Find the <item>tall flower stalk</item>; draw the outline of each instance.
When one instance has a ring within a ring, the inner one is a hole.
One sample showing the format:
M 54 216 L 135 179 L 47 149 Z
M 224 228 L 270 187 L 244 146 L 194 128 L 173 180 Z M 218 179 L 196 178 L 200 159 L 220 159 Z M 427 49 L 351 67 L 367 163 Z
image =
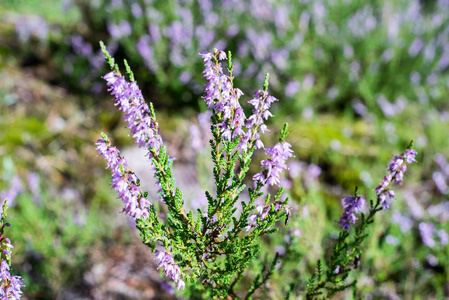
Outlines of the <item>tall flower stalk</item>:
M 178 289 L 184 289 L 187 282 L 201 282 L 211 297 L 218 298 L 227 296 L 234 297 L 233 287 L 249 264 L 260 252 L 259 237 L 277 231 L 274 223 L 289 214 L 288 199 L 281 201 L 283 189 L 280 185 L 280 171 L 287 169 L 286 160 L 293 156 L 291 146 L 285 139 L 288 134 L 287 123 L 281 132 L 279 143 L 264 151 L 269 157 L 262 161 L 263 171 L 253 176 L 255 188 L 248 188 L 249 201 L 240 201 L 241 213 L 236 213 L 240 195 L 247 188 L 244 183 L 255 149 L 265 148 L 260 138 L 268 129 L 264 122 L 272 115 L 268 109 L 277 99 L 268 94 L 268 74 L 262 90 L 257 91 L 249 102 L 253 107 L 253 114 L 247 119 L 239 100 L 244 93 L 233 85 L 233 70 L 231 53 L 216 50 L 212 53 L 201 53 L 205 65 L 204 76 L 207 81 L 203 98 L 208 108 L 212 110 L 211 123 L 212 138 L 210 142 L 213 163 L 214 193 L 206 192 L 208 203 L 207 210 L 198 209 L 196 213 L 184 210 L 184 201 L 180 189 L 176 187 L 172 172 L 173 158 L 168 155 L 159 132 L 159 126 L 151 103 L 147 105 L 125 60 L 127 79 L 121 74 L 116 63 L 101 43 L 103 51 L 112 71 L 104 76 L 116 106 L 123 112 L 134 141 L 146 150 L 160 188 L 159 193 L 168 211 L 166 222 L 160 217 L 158 203 L 149 199 L 148 193 L 141 190 L 139 179 L 105 134 L 97 142 L 97 150 L 107 161 L 107 166 L 112 171 L 112 185 L 124 203 L 124 211 L 135 219 L 144 243 L 150 247 L 166 276 L 174 281 Z M 273 196 L 260 191 L 267 184 L 278 186 L 280 190 Z M 256 206 L 256 200 L 263 196 L 265 200 Z M 227 60 L 226 72 L 221 63 Z M 276 267 L 274 261 L 271 268 Z
M 351 270 L 357 268 L 360 263 L 362 251 L 361 247 L 368 234 L 365 233 L 366 227 L 374 222 L 374 217 L 378 212 L 389 208 L 389 203 L 394 197 L 394 192 L 391 187 L 393 183 L 399 184 L 402 183 L 404 173 L 407 169 L 407 164 L 416 162 L 415 157 L 417 153 L 413 146 L 412 140 L 405 152 L 393 158 L 388 167 L 388 174 L 381 180 L 379 185 L 375 190 L 377 197 L 376 202 L 370 200 L 367 214 L 361 212 L 365 205 L 365 199 L 359 195 L 356 187 L 354 197 L 343 197 L 342 202 L 344 210 L 343 215 L 338 223 L 342 230 L 339 235 L 338 241 L 334 247 L 332 255 L 328 261 L 327 270 L 324 272 L 320 261 L 318 261 L 317 270 L 309 280 L 307 296 L 308 299 L 323 295 L 329 297 L 339 292 L 351 287 L 356 290 L 357 279 L 350 283 L 345 282 Z M 355 237 L 352 243 L 347 241 L 351 227 L 355 228 Z M 360 222 L 356 222 L 358 213 L 360 216 Z M 324 290 L 329 292 L 325 294 Z

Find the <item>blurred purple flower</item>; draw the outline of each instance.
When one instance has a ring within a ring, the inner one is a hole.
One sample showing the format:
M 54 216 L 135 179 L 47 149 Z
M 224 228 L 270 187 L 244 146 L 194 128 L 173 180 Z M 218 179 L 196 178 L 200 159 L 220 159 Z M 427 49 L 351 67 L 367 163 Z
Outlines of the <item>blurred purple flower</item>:
M 168 284 L 168 283 L 164 281 L 162 282 L 161 283 L 161 288 L 171 295 L 175 295 L 175 291 L 173 287 L 171 286 L 173 285 Z
M 209 141 L 212 137 L 210 132 L 210 128 L 212 124 L 210 121 L 212 114 L 208 109 L 208 111 L 198 114 L 198 125 L 191 124 L 190 129 L 190 138 L 193 150 L 199 152 L 205 151 L 207 145 Z
M 449 54 L 448 52 L 444 52 L 446 53 L 443 53 L 439 60 L 438 65 L 440 69 L 441 70 L 445 70 L 449 65 Z
M 382 95 L 379 95 L 376 100 L 379 106 L 383 112 L 386 117 L 391 117 L 395 115 L 400 112 L 396 105 L 391 103 Z
M 420 52 L 424 45 L 424 43 L 421 38 L 416 38 L 412 43 L 410 46 L 408 51 L 409 55 L 413 56 L 413 57 L 415 56 Z
M 414 71 L 410 73 L 410 81 L 415 84 L 419 84 L 419 83 L 421 79 L 421 77 L 419 73 L 415 71 Z
M 424 49 L 424 57 L 427 62 L 433 62 L 434 58 L 435 58 L 435 54 L 436 50 L 434 45 L 432 44 L 428 44 Z
M 236 24 L 232 24 L 228 27 L 227 32 L 227 36 L 231 38 L 238 34 L 239 30 L 239 28 Z
M 285 255 L 286 251 L 284 246 L 283 245 L 279 245 L 275 247 L 274 251 L 278 253 L 281 256 Z
M 421 222 L 419 225 L 419 228 L 422 240 L 425 245 L 431 248 L 433 248 L 435 245 L 436 244 L 434 238 L 433 240 L 435 228 L 434 224 L 430 223 Z
M 359 99 L 355 99 L 352 104 L 354 111 L 361 116 L 365 116 L 367 113 L 368 112 L 366 107 Z
M 31 191 L 33 199 L 36 203 L 39 203 L 41 197 L 40 194 L 40 178 L 38 174 L 33 172 L 31 172 L 27 174 L 28 189 Z
M 298 81 L 292 81 L 288 82 L 285 88 L 285 93 L 286 97 L 293 97 L 296 93 L 300 91 L 301 85 Z
M 321 168 L 318 166 L 314 164 L 310 164 L 308 167 L 307 172 L 307 177 L 313 179 L 317 179 L 321 173 Z
M 285 49 L 280 49 L 282 50 L 277 50 L 272 52 L 271 55 L 271 59 L 276 68 L 280 70 L 284 70 L 288 66 L 289 52 L 289 51 Z
M 15 205 L 15 200 L 16 198 L 19 194 L 20 193 L 24 191 L 24 187 L 22 181 L 18 175 L 14 175 L 11 180 L 10 184 L 10 188 L 8 190 L 4 190 L 0 192 L 0 197 L 2 204 L 6 199 L 8 202 L 8 206 L 10 207 Z M 0 214 L 2 211 L 2 207 L 0 207 Z
M 299 161 L 291 161 L 288 163 L 289 173 L 291 178 L 296 178 L 301 174 L 302 170 L 303 170 L 302 165 Z
M 437 75 L 434 73 L 433 73 L 429 75 L 426 79 L 427 84 L 431 86 L 435 85 L 436 83 L 437 85 L 438 79 L 438 75 Z
M 34 15 L 24 15 L 14 19 L 15 28 L 17 33 L 19 37 L 22 42 L 27 42 L 31 36 L 35 36 L 40 40 L 45 40 L 48 38 L 50 30 L 49 27 L 44 18 Z
M 442 229 L 438 231 L 438 236 L 440 239 L 440 243 L 444 246 L 448 244 L 449 240 L 449 236 L 445 230 Z
M 199 44 L 199 50 L 202 51 L 208 49 L 213 42 L 215 38 L 215 33 L 211 30 L 206 29 L 205 27 L 200 25 L 201 26 L 196 27 L 195 32 L 196 37 L 197 37 Z
M 131 26 L 127 20 L 121 20 L 119 24 L 117 25 L 113 23 L 109 23 L 107 24 L 107 28 L 109 33 L 113 38 L 117 40 L 123 37 L 126 37 L 130 35 L 132 31 Z
M 158 65 L 155 60 L 154 57 L 155 56 L 153 50 L 151 46 L 151 41 L 149 36 L 147 35 L 143 35 L 139 40 L 136 45 L 137 49 L 139 53 L 142 57 L 144 62 L 148 69 L 154 72 L 158 69 Z
M 395 211 L 392 215 L 392 222 L 398 224 L 402 233 L 404 233 L 404 234 L 410 231 L 413 226 L 414 223 L 412 219 L 408 217 L 401 215 L 401 213 L 397 211 Z
M 399 243 L 400 242 L 398 238 L 393 236 L 389 234 L 385 238 L 386 243 L 393 246 L 397 246 Z
M 138 18 L 142 16 L 142 9 L 138 3 L 132 3 L 131 6 L 131 11 L 134 17 L 134 18 Z
M 304 78 L 302 85 L 303 88 L 308 91 L 309 90 L 312 88 L 315 82 L 315 76 L 309 73 Z
M 354 56 L 354 50 L 352 46 L 353 45 L 347 44 L 345 44 L 343 48 L 343 53 L 345 57 L 345 58 L 350 59 Z
M 443 172 L 446 176 L 449 176 L 449 164 L 444 156 L 440 153 L 436 153 L 434 156 L 434 161 L 439 165 Z
M 446 182 L 446 176 L 444 176 L 442 172 L 437 171 L 432 174 L 432 178 L 435 184 L 435 185 L 441 194 L 446 194 L 448 190 L 448 186 Z
M 93 53 L 92 46 L 91 44 L 85 41 L 81 35 L 73 35 L 71 38 L 71 44 L 73 49 L 75 53 L 83 56 L 87 58 L 89 58 L 92 54 Z

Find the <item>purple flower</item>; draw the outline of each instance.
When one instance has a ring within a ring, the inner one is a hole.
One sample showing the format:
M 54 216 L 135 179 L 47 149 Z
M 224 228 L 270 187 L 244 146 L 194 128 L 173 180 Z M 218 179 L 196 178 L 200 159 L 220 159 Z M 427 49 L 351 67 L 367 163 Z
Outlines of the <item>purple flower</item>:
M 142 57 L 144 62 L 148 69 L 154 72 L 158 69 L 158 65 L 154 58 L 155 57 L 153 49 L 151 46 L 151 39 L 149 35 L 143 35 L 138 41 L 136 45 L 136 47 L 139 53 Z
M 422 222 L 419 224 L 419 228 L 422 240 L 425 245 L 431 248 L 433 248 L 435 245 L 436 244 L 434 239 L 433 239 L 435 228 L 435 227 L 432 223 L 428 223 Z
M 410 218 L 406 216 L 401 215 L 401 213 L 397 212 L 397 211 L 393 213 L 392 218 L 392 222 L 397 223 L 399 226 L 402 233 L 406 233 L 410 231 L 410 230 L 413 226 L 413 220 Z
M 248 217 L 248 221 L 252 222 L 256 222 L 258 217 L 257 214 L 252 214 Z
M 166 276 L 170 278 L 175 282 L 178 289 L 184 289 L 185 287 L 185 282 L 181 279 L 181 275 L 182 273 L 180 267 L 176 264 L 175 263 L 172 254 L 168 251 L 156 251 L 155 254 L 155 259 L 159 260 L 159 262 L 158 269 L 162 267 L 164 271 Z
M 4 200 L 8 200 L 8 206 L 12 206 L 15 204 L 15 200 L 18 195 L 22 192 L 24 191 L 24 187 L 22 181 L 19 176 L 15 175 L 16 176 L 13 176 L 11 181 L 11 185 L 9 189 L 4 191 L 1 191 L 0 195 L 0 199 L 2 199 L 3 204 Z M 2 207 L 0 207 L 0 212 L 2 212 Z
M 293 152 L 289 143 L 284 141 L 276 144 L 273 148 L 268 148 L 264 151 L 270 158 L 262 160 L 261 164 L 265 171 L 258 173 L 253 176 L 253 180 L 261 182 L 263 185 L 268 184 L 273 185 L 275 184 L 279 186 L 280 182 L 280 173 L 283 170 L 287 170 L 286 160 L 290 157 L 294 157 Z
M 393 180 L 397 184 L 401 183 L 403 178 L 403 174 L 407 169 L 406 163 L 416 162 L 415 157 L 417 154 L 416 150 L 412 149 L 408 149 L 403 153 L 393 158 L 388 167 L 389 174 L 382 179 L 379 186 L 375 190 L 379 200 L 383 207 L 383 209 L 388 209 L 389 207 L 387 200 L 393 200 L 395 193 L 390 189 L 390 184 Z
M 124 20 L 120 20 L 122 21 L 117 25 L 112 23 L 108 23 L 107 26 L 108 31 L 113 38 L 117 40 L 123 37 L 127 37 L 131 34 L 132 30 L 131 26 L 128 21 Z
M 404 154 L 404 158 L 405 158 L 407 163 L 409 164 L 413 162 L 417 162 L 415 158 L 416 155 L 418 154 L 416 150 L 412 149 L 407 149 L 405 153 Z
M 355 196 L 357 197 L 344 197 L 341 199 L 343 207 L 344 207 L 344 212 L 342 217 L 338 223 L 343 230 L 345 230 L 349 231 L 350 227 L 350 223 L 355 224 L 357 217 L 354 215 L 359 212 L 365 203 L 365 199 L 364 198 L 360 196 Z
M 253 95 L 253 99 L 247 102 L 254 106 L 253 113 L 246 121 L 245 127 L 249 129 L 242 137 L 239 144 L 240 148 L 246 151 L 250 142 L 255 141 L 256 149 L 259 149 L 265 147 L 260 139 L 260 133 L 264 133 L 268 131 L 267 127 L 264 123 L 264 119 L 267 120 L 268 118 L 273 116 L 269 110 L 270 107 L 273 102 L 278 101 L 275 97 L 268 95 L 267 91 L 259 90 Z
M 271 206 L 267 206 L 267 208 L 266 206 L 260 216 L 260 219 L 263 220 L 266 218 L 271 208 Z
M 334 269 L 334 274 L 339 274 L 340 270 L 340 266 L 338 264 L 335 270 Z
M 449 236 L 445 230 L 442 229 L 438 231 L 438 236 L 440 239 L 440 241 L 443 246 L 447 245 L 449 241 Z
M 131 11 L 134 17 L 137 18 L 141 17 L 142 13 L 142 9 L 138 3 L 134 3 L 132 4 L 131 5 Z
M 216 124 L 222 134 L 222 138 L 229 141 L 240 138 L 239 147 L 241 150 L 246 151 L 254 145 L 257 149 L 265 147 L 260 139 L 260 135 L 269 130 L 263 122 L 273 115 L 269 111 L 271 103 L 278 100 L 264 91 L 260 90 L 255 93 L 253 99 L 248 102 L 254 106 L 253 115 L 247 119 L 240 105 L 239 100 L 243 93 L 239 88 L 233 88 L 232 79 L 224 74 L 221 63 L 218 61 L 227 59 L 225 52 L 216 50 L 214 54 L 210 53 L 204 53 L 200 54 L 204 61 L 205 69 L 203 72 L 204 76 L 208 81 L 205 88 L 205 93 L 203 97 L 208 107 L 213 109 L 215 114 L 220 115 L 220 123 Z M 245 133 L 244 127 L 247 129 Z
M 3 251 L 6 256 L 6 260 L 1 259 L 0 268 L 0 293 L 1 299 L 20 299 L 23 293 L 20 289 L 25 286 L 23 283 L 23 279 L 19 276 L 14 276 L 10 273 L 11 253 L 11 248 L 13 248 L 10 240 L 2 235 L 0 238 L 1 244 L 5 249 Z
M 413 56 L 413 57 L 417 55 L 420 52 L 424 45 L 423 41 L 419 38 L 416 38 L 412 43 L 409 48 L 408 51 L 409 55 Z
M 244 94 L 241 90 L 233 87 L 232 81 L 228 76 L 224 75 L 221 63 L 218 61 L 227 59 L 225 51 L 216 51 L 214 56 L 210 53 L 204 53 L 200 54 L 204 61 L 205 69 L 203 72 L 204 76 L 208 81 L 205 88 L 205 94 L 203 97 L 208 107 L 209 108 L 213 108 L 215 114 L 220 115 L 220 122 L 216 125 L 220 130 L 224 139 L 230 141 L 244 134 L 243 127 L 245 123 L 246 117 L 240 104 L 238 99 Z
M 148 150 L 147 154 L 149 158 L 153 157 L 150 150 L 151 148 L 157 153 L 163 144 L 162 138 L 159 133 L 159 127 L 157 122 L 150 112 L 148 106 L 145 102 L 139 88 L 135 82 L 128 82 L 118 74 L 111 72 L 102 77 L 107 81 L 107 83 L 109 90 L 114 97 L 115 103 L 119 110 L 123 111 L 125 115 L 124 119 L 129 123 L 128 127 L 136 143 L 140 146 Z
M 136 219 L 145 218 L 149 216 L 148 210 L 151 204 L 149 202 L 143 195 L 144 195 L 137 183 L 139 181 L 136 175 L 131 171 L 127 162 L 123 157 L 121 157 L 118 149 L 110 145 L 110 142 L 103 139 L 99 139 L 96 144 L 97 146 L 97 150 L 107 161 L 107 168 L 110 168 L 112 173 L 111 182 L 112 180 L 112 186 L 118 193 L 125 205 L 123 210 Z

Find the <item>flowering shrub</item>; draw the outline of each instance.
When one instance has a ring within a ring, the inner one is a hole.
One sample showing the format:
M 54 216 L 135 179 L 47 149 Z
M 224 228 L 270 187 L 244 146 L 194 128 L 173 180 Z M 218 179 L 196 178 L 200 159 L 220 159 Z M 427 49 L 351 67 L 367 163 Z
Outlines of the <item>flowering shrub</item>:
M 252 115 L 247 119 L 238 99 L 244 94 L 233 85 L 231 53 L 220 51 L 202 54 L 205 66 L 204 76 L 208 81 L 204 98 L 208 108 L 212 109 L 212 127 L 211 153 L 214 164 L 215 195 L 207 191 L 208 206 L 206 210 L 198 209 L 196 216 L 184 210 L 184 202 L 181 191 L 176 187 L 172 172 L 174 158 L 169 156 L 163 143 L 152 105 L 146 104 L 128 66 L 129 82 L 123 77 L 102 43 L 102 48 L 113 71 L 104 76 L 118 109 L 123 111 L 135 142 L 146 149 L 159 185 L 159 194 L 168 211 L 166 222 L 162 219 L 160 205 L 149 200 L 146 193 L 140 189 L 140 181 L 118 149 L 113 146 L 105 134 L 97 142 L 97 150 L 108 161 L 107 165 L 112 171 L 112 184 L 125 204 L 124 211 L 136 219 L 137 226 L 145 243 L 154 251 L 160 267 L 175 282 L 178 289 L 184 289 L 187 280 L 192 282 L 201 281 L 207 286 L 212 296 L 216 297 L 232 294 L 233 278 L 244 271 L 259 252 L 258 237 L 277 231 L 274 223 L 289 214 L 288 199 L 282 200 L 283 187 L 272 197 L 268 192 L 264 204 L 256 205 L 254 201 L 265 194 L 260 190 L 266 185 L 280 185 L 280 171 L 287 169 L 286 160 L 293 156 L 291 146 L 285 139 L 288 133 L 286 124 L 282 130 L 279 143 L 265 151 L 268 158 L 262 161 L 263 171 L 253 176 L 254 188 L 248 189 L 250 199 L 248 203 L 242 201 L 240 215 L 235 214 L 239 195 L 247 186 L 243 183 L 255 150 L 265 147 L 260 138 L 268 129 L 264 122 L 272 115 L 268 110 L 276 99 L 268 94 L 268 75 L 263 89 L 256 92 L 249 103 L 254 106 Z M 221 61 L 227 59 L 228 63 L 226 76 Z
M 287 123 L 283 128 L 279 142 L 271 148 L 264 147 L 261 137 L 268 129 L 264 122 L 271 116 L 270 107 L 277 99 L 268 94 L 268 74 L 263 89 L 256 92 L 248 103 L 253 106 L 252 115 L 247 118 L 239 101 L 243 93 L 233 85 L 233 69 L 231 53 L 216 50 L 212 53 L 201 53 L 205 67 L 203 73 L 207 81 L 203 98 L 211 112 L 211 155 L 214 165 L 214 192 L 206 191 L 207 209 L 198 208 L 196 214 L 186 211 L 180 189 L 176 187 L 172 172 L 174 157 L 169 156 L 162 139 L 152 104 L 147 105 L 128 65 L 125 60 L 126 72 L 130 80 L 122 76 L 115 62 L 103 44 L 100 44 L 112 71 L 104 76 L 110 91 L 119 110 L 123 111 L 134 141 L 146 150 L 146 155 L 150 160 L 159 189 L 159 196 L 165 206 L 148 198 L 148 193 L 141 190 L 140 181 L 120 152 L 103 132 L 96 144 L 98 152 L 107 160 L 107 166 L 112 172 L 112 185 L 124 203 L 124 211 L 135 219 L 143 241 L 155 254 L 160 269 L 175 282 L 178 290 L 184 289 L 190 281 L 192 290 L 200 288 L 199 281 L 213 298 L 236 297 L 234 287 L 251 261 L 257 257 L 260 251 L 259 237 L 276 232 L 275 222 L 284 217 L 287 226 L 290 215 L 289 199 L 282 200 L 281 171 L 288 169 L 286 162 L 293 154 L 290 144 L 284 140 L 287 135 Z M 368 216 L 363 213 L 365 199 L 358 195 L 343 198 L 344 213 L 339 223 L 342 229 L 324 279 L 320 261 L 316 273 L 310 278 L 307 295 L 311 297 L 322 294 L 321 288 L 329 289 L 329 296 L 350 287 L 356 287 L 356 281 L 348 284 L 344 282 L 350 272 L 349 263 L 359 264 L 362 242 L 367 236 L 364 231 L 373 222 L 375 213 L 388 208 L 394 194 L 390 186 L 392 182 L 401 183 L 407 164 L 416 160 L 412 142 L 404 153 L 395 157 L 388 167 L 389 173 L 376 189 L 377 202 L 370 201 Z M 240 215 L 236 214 L 239 195 L 245 188 L 244 180 L 255 149 L 266 148 L 264 153 L 269 157 L 261 161 L 262 171 L 252 176 L 254 188 L 248 188 L 249 202 L 241 201 Z M 268 272 L 257 277 L 247 294 L 247 298 L 272 275 L 278 258 L 277 253 Z M 263 204 L 256 205 L 256 200 L 266 194 L 261 190 L 265 186 L 281 187 L 274 197 L 268 192 Z M 361 213 L 361 222 L 356 225 L 355 238 L 351 249 L 347 240 L 351 225 L 356 223 L 357 213 Z M 225 74 L 222 63 L 228 60 Z

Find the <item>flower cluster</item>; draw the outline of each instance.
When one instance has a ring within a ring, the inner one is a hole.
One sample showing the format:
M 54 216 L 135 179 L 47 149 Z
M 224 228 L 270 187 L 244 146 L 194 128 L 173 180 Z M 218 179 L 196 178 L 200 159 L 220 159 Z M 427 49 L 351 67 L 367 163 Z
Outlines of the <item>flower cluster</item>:
M 4 299 L 20 299 L 23 294 L 21 288 L 25 286 L 23 283 L 23 279 L 19 276 L 12 276 L 10 272 L 10 267 L 8 263 L 3 259 L 0 266 L 1 273 L 0 274 L 0 296 Z
M 4 234 L 4 230 L 5 226 L 11 226 L 7 223 L 5 223 L 6 212 L 7 206 L 7 201 L 5 201 L 3 205 L 3 210 L 1 214 L 0 241 L 2 252 L 1 252 L 6 258 L 0 257 L 0 295 L 1 299 L 20 299 L 23 294 L 21 288 L 25 286 L 23 283 L 23 279 L 19 276 L 13 276 L 11 273 L 11 260 L 12 248 L 14 248 L 9 239 Z
M 403 174 L 407 169 L 406 163 L 416 162 L 415 157 L 417 154 L 416 150 L 410 148 L 400 155 L 394 157 L 388 167 L 389 174 L 383 178 L 379 186 L 375 190 L 378 198 L 378 202 L 382 205 L 383 209 L 388 209 L 389 205 L 387 201 L 394 198 L 394 191 L 390 189 L 390 183 L 394 181 L 397 184 L 401 183 L 403 178 Z M 350 227 L 350 223 L 355 224 L 357 219 L 355 215 L 357 213 L 361 210 L 366 201 L 363 197 L 357 195 L 354 197 L 342 197 L 342 204 L 344 208 L 344 212 L 342 217 L 338 223 L 343 230 L 349 231 Z
M 259 130 L 262 134 L 269 130 L 264 123 L 263 119 L 267 120 L 268 118 L 273 116 L 269 110 L 270 106 L 274 102 L 279 100 L 274 97 L 268 94 L 267 91 L 262 90 L 258 90 L 254 95 L 252 100 L 247 102 L 254 106 L 253 113 L 246 121 L 245 127 L 249 129 L 242 137 L 239 145 L 241 149 L 247 150 L 247 146 L 249 141 L 255 140 L 255 145 L 257 150 L 258 149 L 265 147 L 260 139 Z
M 246 151 L 255 144 L 257 150 L 264 147 L 259 135 L 264 133 L 269 130 L 263 121 L 273 116 L 269 110 L 272 103 L 279 100 L 268 94 L 267 90 L 258 90 L 253 97 L 254 98 L 247 102 L 254 106 L 252 115 L 247 119 L 240 104 L 238 99 L 244 94 L 241 90 L 233 87 L 232 67 L 227 68 L 232 75 L 228 76 L 223 73 L 223 67 L 219 61 L 227 59 L 225 52 L 216 50 L 214 54 L 210 53 L 204 53 L 199 55 L 204 59 L 205 69 L 203 72 L 204 76 L 208 81 L 206 85 L 204 99 L 208 107 L 213 109 L 216 114 L 222 114 L 220 122 L 215 125 L 219 127 L 223 138 L 228 141 L 240 138 L 239 144 L 239 148 Z M 243 125 L 247 130 L 243 130 Z
M 198 114 L 197 119 L 198 117 L 198 125 L 192 124 L 189 129 L 190 133 L 190 138 L 193 150 L 197 152 L 203 152 L 208 144 L 209 141 L 212 137 L 210 131 L 211 124 L 210 119 L 212 115 L 210 111 L 206 111 Z
M 415 157 L 417 154 L 416 150 L 412 149 L 408 149 L 400 155 L 394 157 L 390 163 L 388 169 L 389 173 L 382 179 L 379 186 L 375 190 L 376 193 L 384 209 L 388 209 L 389 207 L 388 201 L 393 199 L 395 194 L 390 188 L 390 184 L 393 180 L 396 184 L 400 184 L 402 182 L 404 173 L 407 169 L 406 163 L 416 162 Z
M 138 184 L 139 180 L 136 175 L 136 174 L 131 171 L 125 158 L 121 157 L 118 149 L 112 145 L 105 135 L 104 138 L 98 140 L 96 144 L 97 146 L 97 150 L 107 161 L 107 168 L 111 168 L 112 174 L 111 180 L 113 188 L 117 191 L 125 206 L 123 210 L 136 219 L 148 217 L 148 210 L 151 205 L 144 195 Z
M 153 115 L 151 114 L 149 106 L 145 102 L 141 92 L 135 81 L 129 82 L 125 79 L 116 71 L 112 71 L 103 77 L 106 81 L 112 95 L 114 95 L 115 105 L 126 114 L 124 118 L 129 124 L 128 126 L 135 141 L 139 146 L 149 150 L 150 148 L 157 151 L 163 146 L 162 137 L 160 136 L 158 124 Z M 151 150 L 146 154 L 151 158 L 152 158 Z
M 208 107 L 209 108 L 213 108 L 215 114 L 222 114 L 221 122 L 217 125 L 220 129 L 223 138 L 229 141 L 236 138 L 237 136 L 241 136 L 244 132 L 242 128 L 245 122 L 246 118 L 238 99 L 244 94 L 241 90 L 233 87 L 232 79 L 225 75 L 223 72 L 222 65 L 218 61 L 227 59 L 226 53 L 223 51 L 216 51 L 215 56 L 210 53 L 204 53 L 199 55 L 204 59 L 205 69 L 203 72 L 204 76 L 208 81 L 205 88 L 205 94 L 203 97 Z
M 158 269 L 162 267 L 164 271 L 166 276 L 170 278 L 175 282 L 178 289 L 184 289 L 185 287 L 185 282 L 181 279 L 180 274 L 181 276 L 181 271 L 179 267 L 174 261 L 173 257 L 171 253 L 167 251 L 168 252 L 158 250 L 155 254 L 155 259 L 158 259 L 159 261 Z
M 364 204 L 366 202 L 364 198 L 360 196 L 356 196 L 354 197 L 343 197 L 342 200 L 342 204 L 344 208 L 344 212 L 342 217 L 338 223 L 342 228 L 344 230 L 349 230 L 350 228 L 350 223 L 355 224 L 357 217 L 354 215 L 359 212 Z
M 280 172 L 287 169 L 286 160 L 290 157 L 294 157 L 293 152 L 291 149 L 291 145 L 287 142 L 283 141 L 278 143 L 272 148 L 266 148 L 265 153 L 271 158 L 264 159 L 261 163 L 262 167 L 266 170 L 258 173 L 253 176 L 253 180 L 257 182 L 261 182 L 264 186 L 265 184 L 276 185 L 280 186 Z

